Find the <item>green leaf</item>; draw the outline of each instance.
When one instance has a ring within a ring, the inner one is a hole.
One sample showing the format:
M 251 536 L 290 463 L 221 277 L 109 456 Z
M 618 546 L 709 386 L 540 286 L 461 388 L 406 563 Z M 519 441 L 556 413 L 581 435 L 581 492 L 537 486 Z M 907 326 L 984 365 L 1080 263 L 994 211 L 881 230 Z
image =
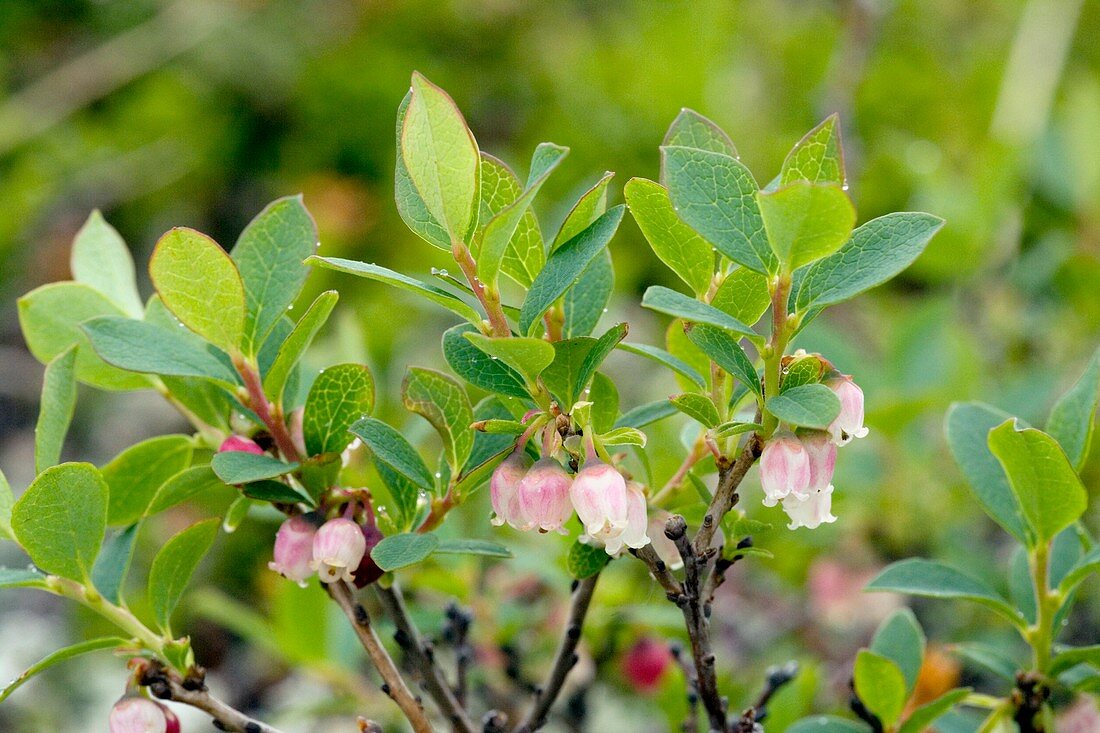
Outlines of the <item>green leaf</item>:
M 614 172 L 605 172 L 601 178 L 579 198 L 567 215 L 550 247 L 550 252 L 554 251 L 589 227 L 607 211 L 609 182 L 614 178 Z
M 153 438 L 127 448 L 101 468 L 101 474 L 110 490 L 107 516 L 108 524 L 132 524 L 145 514 L 158 490 L 162 485 L 190 465 L 193 452 L 193 441 L 188 435 L 168 435 Z
M 729 331 L 747 336 L 756 337 L 757 335 L 751 328 L 724 312 L 708 304 L 663 286 L 650 286 L 644 293 L 641 305 L 646 308 L 692 322 L 710 324 Z
M 636 428 L 630 427 L 616 427 L 599 434 L 598 439 L 604 446 L 614 446 L 631 445 L 644 448 L 647 442 L 647 438 L 645 434 Z
M 762 425 L 758 423 L 734 421 L 730 421 L 717 426 L 714 430 L 714 434 L 716 438 L 721 439 L 748 432 L 752 432 L 762 429 Z
M 244 285 L 234 262 L 218 244 L 205 235 L 187 228 L 175 228 L 166 233 L 157 243 L 149 263 L 150 276 L 163 304 L 188 328 L 214 345 L 231 354 L 240 349 L 245 331 L 246 310 Z
M 513 558 L 513 553 L 502 545 L 490 541 L 475 539 L 445 539 L 439 541 L 432 554 L 455 554 L 476 555 L 501 558 Z
M 619 394 L 614 382 L 603 373 L 598 372 L 594 375 L 588 394 L 588 400 L 592 402 L 591 413 L 591 426 L 597 433 L 608 435 L 615 427 L 616 419 L 619 415 Z M 641 434 L 641 443 L 633 438 L 627 438 L 629 443 L 645 446 L 645 436 Z M 624 436 L 630 436 L 630 433 L 623 433 Z
M 568 569 L 571 575 L 578 580 L 590 577 L 598 573 L 609 563 L 611 558 L 603 548 L 582 543 L 578 540 L 574 542 L 570 548 L 567 560 Z
M 801 719 L 787 728 L 786 733 L 870 733 L 870 727 L 861 722 L 832 716 L 820 715 Z
M 529 287 L 545 263 L 544 244 L 538 219 L 529 206 L 521 218 L 505 250 L 500 270 L 525 288 Z M 515 174 L 502 162 L 492 156 L 481 152 L 480 213 L 479 222 L 487 222 L 518 199 L 523 192 L 523 188 Z M 470 248 L 476 259 L 480 254 L 479 238 L 475 237 Z
M 498 359 L 526 379 L 533 386 L 539 374 L 553 362 L 555 355 L 555 350 L 552 344 L 542 339 L 525 337 L 492 338 L 476 332 L 469 332 L 463 335 L 476 347 L 493 358 Z
M 441 437 L 452 475 L 458 475 L 469 457 L 473 447 L 473 433 L 469 427 L 474 422 L 473 409 L 465 390 L 452 378 L 440 372 L 425 368 L 409 367 L 402 384 L 402 400 L 406 409 L 421 415 L 434 427 Z
M 755 368 L 738 341 L 723 330 L 707 324 L 695 324 L 686 331 L 688 338 L 721 368 L 733 376 L 759 397 L 763 396 L 762 384 Z
M 12 511 L 15 501 L 12 489 L 2 470 L 0 470 L 0 538 L 14 539 L 14 535 L 11 527 L 11 519 Z
M 430 212 L 412 180 L 405 163 L 402 148 L 402 133 L 408 109 L 413 93 L 411 88 L 398 107 L 396 130 L 395 199 L 398 211 L 402 219 L 411 230 L 426 241 L 433 245 L 449 252 L 451 248 L 450 236 L 446 230 Z
M 134 542 L 139 524 L 135 523 L 116 532 L 105 541 L 93 568 L 91 579 L 93 585 L 105 599 L 116 605 L 120 604 L 122 586 L 131 561 Z
M 35 429 L 35 469 L 37 473 L 57 464 L 60 460 L 63 446 L 73 415 L 77 396 L 75 374 L 77 347 L 73 346 L 53 359 L 47 366 L 44 374 L 39 414 Z
M 411 95 L 404 117 L 400 143 L 402 159 L 411 180 L 429 213 L 450 233 L 452 241 L 464 241 L 476 224 L 478 200 L 480 156 L 476 142 L 456 104 L 445 92 L 415 71 L 412 78 Z
M 1100 543 L 1079 559 L 1069 570 L 1059 584 L 1059 589 L 1063 594 L 1067 594 L 1081 582 L 1091 574 L 1100 573 Z
M 848 240 L 855 222 L 855 210 L 849 197 L 839 186 L 832 184 L 814 184 L 803 181 L 797 181 L 772 192 L 760 192 L 757 197 L 768 240 L 780 263 L 790 272 L 832 254 Z
M 734 144 L 722 129 L 709 119 L 690 109 L 683 108 L 671 124 L 662 142 L 663 147 L 679 146 L 724 154 L 734 158 L 739 157 Z
M 236 491 L 217 477 L 209 464 L 193 466 L 180 471 L 162 483 L 153 495 L 145 512 L 145 516 L 151 516 L 194 497 L 210 491 L 223 490 L 227 493 Z
M 840 124 L 838 115 L 834 114 L 828 117 L 804 136 L 794 147 L 787 156 L 782 165 L 780 177 L 781 187 L 799 180 L 813 183 L 833 183 L 843 186 L 846 180 L 842 147 L 840 137 Z
M 819 383 L 825 372 L 825 363 L 815 355 L 808 355 L 800 358 L 796 357 L 784 366 L 781 373 L 780 392 L 784 392 L 792 388 L 807 384 L 814 384 Z
M 208 351 L 202 350 L 182 334 L 144 322 L 113 316 L 104 316 L 87 321 L 82 327 L 96 353 L 105 361 L 121 369 L 167 376 L 192 377 L 211 379 L 231 389 L 238 383 L 238 378 L 223 361 Z
M 255 500 L 281 504 L 291 504 L 304 503 L 314 508 L 317 502 L 311 495 L 296 486 L 279 481 L 267 479 L 261 479 L 256 481 L 243 484 L 240 489 L 243 495 Z
M 130 641 L 117 637 L 109 637 L 84 641 L 63 648 L 53 652 L 29 667 L 6 685 L 0 692 L 1 703 L 26 682 L 39 673 L 61 662 L 95 651 L 130 646 Z
M 39 474 L 16 503 L 12 515 L 12 528 L 16 538 L 36 565 L 45 572 L 83 582 L 90 579 L 93 567 L 105 534 L 108 496 L 108 486 L 93 465 L 85 463 L 66 463 L 48 469 Z
M 658 400 L 635 407 L 621 415 L 615 423 L 615 427 L 628 427 L 641 428 L 677 413 L 676 407 L 666 400 Z
M 370 552 L 370 556 L 381 569 L 388 572 L 412 565 L 421 562 L 429 557 L 436 550 L 440 543 L 439 538 L 434 534 L 404 533 L 387 537 L 380 541 Z
M 701 423 L 705 428 L 713 428 L 721 422 L 721 417 L 710 398 L 700 394 L 687 393 L 669 397 L 670 402 L 681 412 Z
M 889 728 L 897 722 L 903 709 L 907 698 L 906 681 L 901 671 L 893 661 L 867 649 L 859 650 L 854 667 L 854 685 L 856 693 L 867 709 L 874 714 Z
M 314 255 L 308 259 L 307 263 L 385 283 L 413 293 L 447 309 L 474 324 L 479 324 L 483 319 L 471 306 L 450 292 L 381 266 L 334 257 L 322 257 Z
M 1100 668 L 1100 644 L 1084 647 L 1061 647 L 1053 660 L 1049 671 L 1050 675 L 1056 675 L 1079 664 L 1088 664 Z
M 280 346 L 275 360 L 264 376 L 263 383 L 265 394 L 277 402 L 281 403 L 284 390 L 293 370 L 329 317 L 338 299 L 338 293 L 332 289 L 320 294 L 309 307 Z
M 992 646 L 976 643 L 958 643 L 951 646 L 950 650 L 957 655 L 1006 681 L 1014 683 L 1017 671 L 1023 667 L 1014 658 L 1003 650 Z
M 117 231 L 106 221 L 98 210 L 94 210 L 74 238 L 70 258 L 70 268 L 75 281 L 90 286 L 109 299 L 131 318 L 140 318 L 144 310 L 142 300 L 137 288 L 134 262 L 130 251 Z
M 777 261 L 768 243 L 756 197 L 758 186 L 748 169 L 736 159 L 727 154 L 679 146 L 661 147 L 662 167 L 672 203 L 681 219 L 699 233 L 726 257 L 754 271 L 766 274 L 777 270 Z
M 1021 626 L 1022 620 L 1018 612 L 1013 608 L 994 590 L 985 583 L 942 563 L 922 559 L 912 558 L 893 563 L 882 571 L 865 587 L 865 591 L 888 591 L 934 598 L 957 598 L 971 601 L 987 607 L 1010 621 L 1017 626 Z
M 618 343 L 618 349 L 643 356 L 663 365 L 686 378 L 701 389 L 706 389 L 706 381 L 700 373 L 694 369 L 691 365 L 660 348 L 645 344 L 627 343 Z
M 614 269 L 610 252 L 606 249 L 597 254 L 583 271 L 574 284 L 567 289 L 561 300 L 563 314 L 562 333 L 565 338 L 591 335 L 604 313 L 614 288 Z
M 603 250 L 614 235 L 622 219 L 625 207 L 620 205 L 610 209 L 577 235 L 567 241 L 551 254 L 545 266 L 533 282 L 521 308 L 520 321 L 520 332 L 530 335 L 544 312 L 571 286 L 595 257 Z
M 975 498 L 990 517 L 1022 543 L 1027 542 L 1027 532 L 1019 502 L 1005 475 L 1004 470 L 991 451 L 988 443 L 989 431 L 1009 418 L 1008 414 L 982 403 L 953 403 L 946 414 L 945 427 L 947 442 L 957 465 L 964 475 Z
M 914 614 L 907 607 L 897 610 L 881 623 L 876 631 L 870 647 L 872 651 L 893 661 L 904 675 L 907 693 L 912 693 L 923 662 L 926 641 L 924 633 Z
M 239 451 L 228 451 L 215 454 L 211 460 L 211 467 L 220 480 L 227 484 L 238 485 L 279 477 L 291 473 L 300 467 L 300 463 L 287 463 L 266 454 L 262 455 Z
M 394 428 L 374 418 L 366 418 L 355 423 L 351 428 L 351 432 L 357 436 L 366 444 L 373 454 L 375 459 L 409 480 L 417 487 L 432 494 L 435 487 L 432 475 L 420 456 L 408 441 Z
M 1000 463 L 1019 502 L 1024 516 L 1037 535 L 1039 543 L 1049 541 L 1063 529 L 1074 523 L 1083 513 L 1087 504 L 1087 495 L 1081 481 L 1062 449 L 1052 437 L 1034 428 L 1019 428 L 1014 419 L 1009 419 L 989 433 L 989 448 Z
M 971 688 L 959 688 L 948 692 L 930 702 L 915 709 L 909 716 L 899 729 L 899 733 L 921 733 L 929 728 L 929 726 L 957 705 L 961 704 L 971 692 Z
M 772 303 L 766 276 L 743 267 L 739 267 L 726 276 L 710 301 L 711 305 L 727 313 L 744 324 L 753 325 L 758 321 Z
M 708 291 L 713 274 L 715 257 L 711 245 L 678 217 L 666 189 L 658 183 L 640 178 L 634 178 L 627 182 L 624 191 L 626 201 L 635 220 L 656 255 L 700 297 Z
M 49 587 L 47 584 L 45 575 L 33 569 L 13 569 L 0 566 L 0 589 L 28 587 L 47 591 Z
M 846 243 L 837 251 L 809 268 L 797 291 L 796 301 L 798 310 L 803 311 L 812 305 L 823 306 L 842 302 L 892 278 L 908 267 L 922 253 L 934 234 L 943 226 L 943 220 L 929 214 L 914 212 L 896 212 L 874 219 L 855 229 Z
M 528 184 L 519 197 L 489 220 L 483 231 L 477 259 L 478 278 L 494 290 L 510 243 L 544 182 L 567 154 L 569 149 L 549 143 L 542 143 L 536 148 L 531 165 L 531 177 Z
M 769 399 L 765 403 L 766 409 L 779 419 L 797 426 L 816 429 L 826 429 L 839 414 L 840 410 L 839 400 L 833 391 L 823 384 L 807 384 L 792 388 Z
M 528 393 L 521 376 L 514 370 L 499 359 L 495 359 L 477 347 L 466 338 L 466 334 L 477 333 L 476 329 L 468 324 L 461 324 L 446 331 L 441 339 L 444 357 L 452 369 L 461 377 L 474 386 L 492 392 L 520 398 L 528 398 Z
M 1096 349 L 1084 372 L 1074 385 L 1060 398 L 1051 410 L 1046 427 L 1046 432 L 1057 440 L 1062 447 L 1074 468 L 1079 471 L 1083 468 L 1088 455 L 1094 429 L 1097 406 L 1100 401 L 1100 349 Z
M 303 415 L 303 432 L 308 455 L 313 456 L 329 453 L 341 453 L 353 439 L 348 430 L 356 421 L 369 415 L 373 409 L 375 400 L 375 387 L 373 378 L 368 368 L 360 364 L 348 363 L 325 368 L 317 377 L 308 394 Z
M 255 353 L 275 323 L 284 315 L 300 293 L 309 271 L 303 261 L 314 253 L 318 242 L 316 225 L 303 203 L 301 195 L 279 198 L 267 206 L 243 230 L 231 253 L 243 284 L 246 301 L 246 313 L 244 327 L 245 344 L 249 345 L 251 353 Z
M 200 561 L 209 550 L 217 536 L 220 520 L 214 517 L 197 523 L 179 533 L 167 541 L 154 558 L 149 573 L 148 597 L 156 621 L 163 630 L 169 629 L 171 616 Z
M 575 384 L 575 392 L 579 395 L 590 383 L 596 372 L 613 350 L 626 336 L 629 330 L 628 323 L 619 323 L 609 329 L 595 341 L 592 349 L 588 351 L 578 372 Z
M 226 510 L 224 518 L 222 521 L 222 528 L 224 532 L 231 533 L 235 531 L 245 519 L 249 512 L 256 502 L 243 494 L 236 497 Z
M 577 400 L 581 389 L 580 385 L 581 371 L 586 358 L 596 344 L 596 340 L 588 336 L 557 341 L 552 344 L 555 354 L 553 361 L 541 374 L 542 381 L 564 410 L 568 411 Z
M 59 282 L 38 287 L 18 300 L 18 312 L 20 325 L 29 350 L 41 363 L 46 364 L 73 346 L 77 346 L 76 374 L 78 381 L 104 389 L 125 390 L 148 388 L 152 385 L 147 377 L 120 370 L 104 362 L 91 347 L 80 324 L 98 316 L 124 316 L 123 311 L 97 291 L 86 285 L 70 282 Z

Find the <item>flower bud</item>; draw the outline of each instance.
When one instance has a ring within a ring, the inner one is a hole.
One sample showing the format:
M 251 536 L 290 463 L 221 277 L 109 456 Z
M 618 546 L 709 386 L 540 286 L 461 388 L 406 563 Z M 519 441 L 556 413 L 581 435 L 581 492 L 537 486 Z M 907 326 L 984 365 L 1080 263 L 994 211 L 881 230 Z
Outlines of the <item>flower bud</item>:
M 119 699 L 112 708 L 108 721 L 110 733 L 179 733 L 179 721 L 173 713 L 163 705 L 155 701 L 137 694 L 129 694 Z
M 792 494 L 782 500 L 782 506 L 791 521 L 788 525 L 788 529 L 796 529 L 802 527 L 813 529 L 824 523 L 830 523 L 835 522 L 837 518 L 831 513 L 831 498 L 833 491 L 833 486 L 829 485 L 824 489 L 817 489 L 811 492 L 807 498 L 800 498 Z
M 263 449 L 254 441 L 245 437 L 234 435 L 229 435 L 221 444 L 218 449 L 218 452 L 245 452 L 260 455 L 264 454 Z
M 568 521 L 573 511 L 569 493 L 572 480 L 570 476 L 557 461 L 551 458 L 543 458 L 534 464 L 520 481 L 517 490 L 517 497 L 520 510 L 527 523 L 523 529 L 537 528 L 540 532 L 559 531 L 564 533 L 563 524 Z
M 811 471 L 809 456 L 801 441 L 791 433 L 776 433 L 765 445 L 760 458 L 760 481 L 765 494 L 763 502 L 765 506 L 775 506 L 777 502 L 791 495 L 803 498 L 807 497 L 810 483 Z
M 530 458 L 518 448 L 494 470 L 490 482 L 490 495 L 492 507 L 495 515 L 492 520 L 493 525 L 500 526 L 506 523 L 518 529 L 530 528 L 530 522 L 524 515 L 519 501 L 518 492 L 519 485 L 531 464 Z
M 825 383 L 837 396 L 841 405 L 840 413 L 828 427 L 828 431 L 836 444 L 842 446 L 850 442 L 852 438 L 862 438 L 868 434 L 868 429 L 863 425 L 864 419 L 864 398 L 862 390 L 855 384 L 849 376 L 843 376 L 838 378 L 829 380 Z
M 590 458 L 576 476 L 570 489 L 570 498 L 588 537 L 602 543 L 619 538 L 628 525 L 628 494 L 625 479 L 615 468 L 594 458 Z
M 361 527 L 365 542 L 365 553 L 359 565 L 354 573 L 354 581 L 357 588 L 362 588 L 378 580 L 385 573 L 370 556 L 370 551 L 383 539 L 383 535 L 375 523 L 371 521 Z
M 810 476 L 808 487 L 810 493 L 830 487 L 834 473 L 837 451 L 837 446 L 831 439 L 828 433 L 821 431 L 811 431 L 799 436 L 803 446 L 809 458 Z
M 658 641 L 648 637 L 642 637 L 624 655 L 622 661 L 622 673 L 627 682 L 640 693 L 653 693 L 658 689 L 665 673 L 672 663 L 672 655 L 667 644 Z
M 284 521 L 277 532 L 274 547 L 274 560 L 268 563 L 269 568 L 304 587 L 314 571 L 312 564 L 313 554 L 313 545 L 317 529 L 313 523 L 303 515 L 296 515 Z
M 361 527 L 350 519 L 339 518 L 328 521 L 317 531 L 313 541 L 311 566 L 317 571 L 322 582 L 333 583 L 342 580 L 350 582 L 354 580 L 353 573 L 359 566 L 366 552 L 366 542 Z

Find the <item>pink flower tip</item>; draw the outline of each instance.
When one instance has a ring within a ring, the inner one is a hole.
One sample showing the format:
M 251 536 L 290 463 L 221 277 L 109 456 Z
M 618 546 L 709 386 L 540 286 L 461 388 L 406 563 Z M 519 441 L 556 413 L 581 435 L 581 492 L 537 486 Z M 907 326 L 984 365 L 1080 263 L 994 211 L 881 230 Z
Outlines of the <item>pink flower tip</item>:
M 321 582 L 332 583 L 342 580 L 348 582 L 354 582 L 354 573 L 361 563 L 366 552 L 366 540 L 360 526 L 351 520 L 343 517 L 327 521 L 316 533 L 312 545 L 312 569 L 318 572 Z
M 246 437 L 234 435 L 230 435 L 221 444 L 218 449 L 218 452 L 245 452 L 260 455 L 264 454 L 264 450 L 254 441 Z
M 268 564 L 269 568 L 304 587 L 307 581 L 313 574 L 313 545 L 317 529 L 313 522 L 301 514 L 284 520 L 277 533 L 274 546 L 273 561 Z
M 179 722 L 175 715 L 165 706 L 155 701 L 137 694 L 129 694 L 118 700 L 113 707 L 109 715 L 108 722 L 110 733 L 179 733 Z

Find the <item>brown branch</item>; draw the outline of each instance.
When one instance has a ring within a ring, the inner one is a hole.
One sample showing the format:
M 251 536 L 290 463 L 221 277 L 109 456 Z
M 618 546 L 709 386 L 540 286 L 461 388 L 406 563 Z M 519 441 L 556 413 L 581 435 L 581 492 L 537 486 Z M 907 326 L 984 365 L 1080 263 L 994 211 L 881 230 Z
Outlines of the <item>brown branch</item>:
M 703 518 L 701 526 L 693 541 L 694 550 L 697 555 L 710 547 L 714 535 L 722 519 L 738 501 L 737 491 L 741 482 L 763 449 L 762 442 L 755 432 L 747 440 L 743 449 L 733 464 L 719 468 L 719 480 L 713 497 Z
M 567 623 L 556 653 L 550 674 L 545 683 L 536 694 L 536 699 L 532 708 L 519 725 L 515 728 L 514 733 L 532 733 L 545 725 L 548 714 L 560 692 L 568 674 L 578 660 L 576 649 L 580 639 L 583 624 L 599 577 L 599 572 L 579 581 L 574 590 Z
M 153 696 L 161 699 L 182 703 L 203 711 L 213 718 L 216 726 L 222 730 L 237 733 L 281 733 L 278 729 L 254 719 L 237 710 L 209 693 L 201 672 L 182 680 L 178 674 L 156 659 L 140 662 L 145 666 L 139 670 L 138 678 L 140 685 L 148 687 Z
M 387 588 L 375 583 L 375 590 L 384 607 L 396 626 L 395 640 L 406 654 L 418 673 L 425 689 L 457 733 L 475 733 L 475 727 L 437 664 L 431 643 L 424 640 L 410 617 L 402 594 L 396 582 Z
M 669 599 L 673 601 L 683 593 L 683 587 L 656 552 L 650 543 L 641 548 L 629 550 L 633 555 L 646 564 L 653 576 L 666 592 Z
M 345 613 L 362 645 L 384 681 L 383 690 L 400 707 L 416 733 L 432 733 L 432 727 L 426 716 L 419 700 L 411 693 L 396 666 L 375 632 L 366 609 L 355 600 L 352 588 L 345 582 L 341 581 L 325 587 Z
M 456 678 L 454 686 L 454 694 L 460 705 L 465 707 L 467 699 L 469 666 L 474 661 L 474 651 L 469 642 L 468 638 L 472 617 L 470 612 L 459 607 L 457 603 L 451 602 L 445 609 L 446 624 L 444 628 L 443 637 L 444 641 L 454 647 L 455 653 Z

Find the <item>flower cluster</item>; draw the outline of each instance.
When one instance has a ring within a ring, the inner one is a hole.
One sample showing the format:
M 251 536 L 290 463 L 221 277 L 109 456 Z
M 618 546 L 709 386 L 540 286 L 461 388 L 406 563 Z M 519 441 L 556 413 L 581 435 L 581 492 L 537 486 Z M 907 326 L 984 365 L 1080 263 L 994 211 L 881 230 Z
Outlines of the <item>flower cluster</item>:
M 600 460 L 590 445 L 584 467 L 573 477 L 554 458 L 547 456 L 532 465 L 521 444 L 493 473 L 490 484 L 491 501 L 494 513 L 493 524 L 499 526 L 506 523 L 521 531 L 536 529 L 540 532 L 556 531 L 565 534 L 564 525 L 575 511 L 585 530 L 582 540 L 603 546 L 609 555 L 617 554 L 623 547 L 638 548 L 648 545 L 646 499 L 642 487 L 635 482 L 626 480 L 616 468 Z
M 296 515 L 284 521 L 277 532 L 274 547 L 274 558 L 268 567 L 302 586 L 315 572 L 323 583 L 343 581 L 364 585 L 377 579 L 376 568 L 367 553 L 369 549 L 381 539 L 380 533 L 370 524 L 365 527 L 346 517 L 331 519 L 318 528 L 308 515 Z
M 831 510 L 832 482 L 838 446 L 844 446 L 853 439 L 865 437 L 868 431 L 864 424 L 864 402 L 862 390 L 846 375 L 827 380 L 826 384 L 837 396 L 841 405 L 840 413 L 825 431 L 776 432 L 767 442 L 760 457 L 760 473 L 765 506 L 774 506 L 779 502 L 790 519 L 789 528 L 807 527 L 811 529 L 836 520 Z
M 165 706 L 144 696 L 132 693 L 124 696 L 117 701 L 109 714 L 108 723 L 110 733 L 180 733 L 180 724 L 174 713 Z

